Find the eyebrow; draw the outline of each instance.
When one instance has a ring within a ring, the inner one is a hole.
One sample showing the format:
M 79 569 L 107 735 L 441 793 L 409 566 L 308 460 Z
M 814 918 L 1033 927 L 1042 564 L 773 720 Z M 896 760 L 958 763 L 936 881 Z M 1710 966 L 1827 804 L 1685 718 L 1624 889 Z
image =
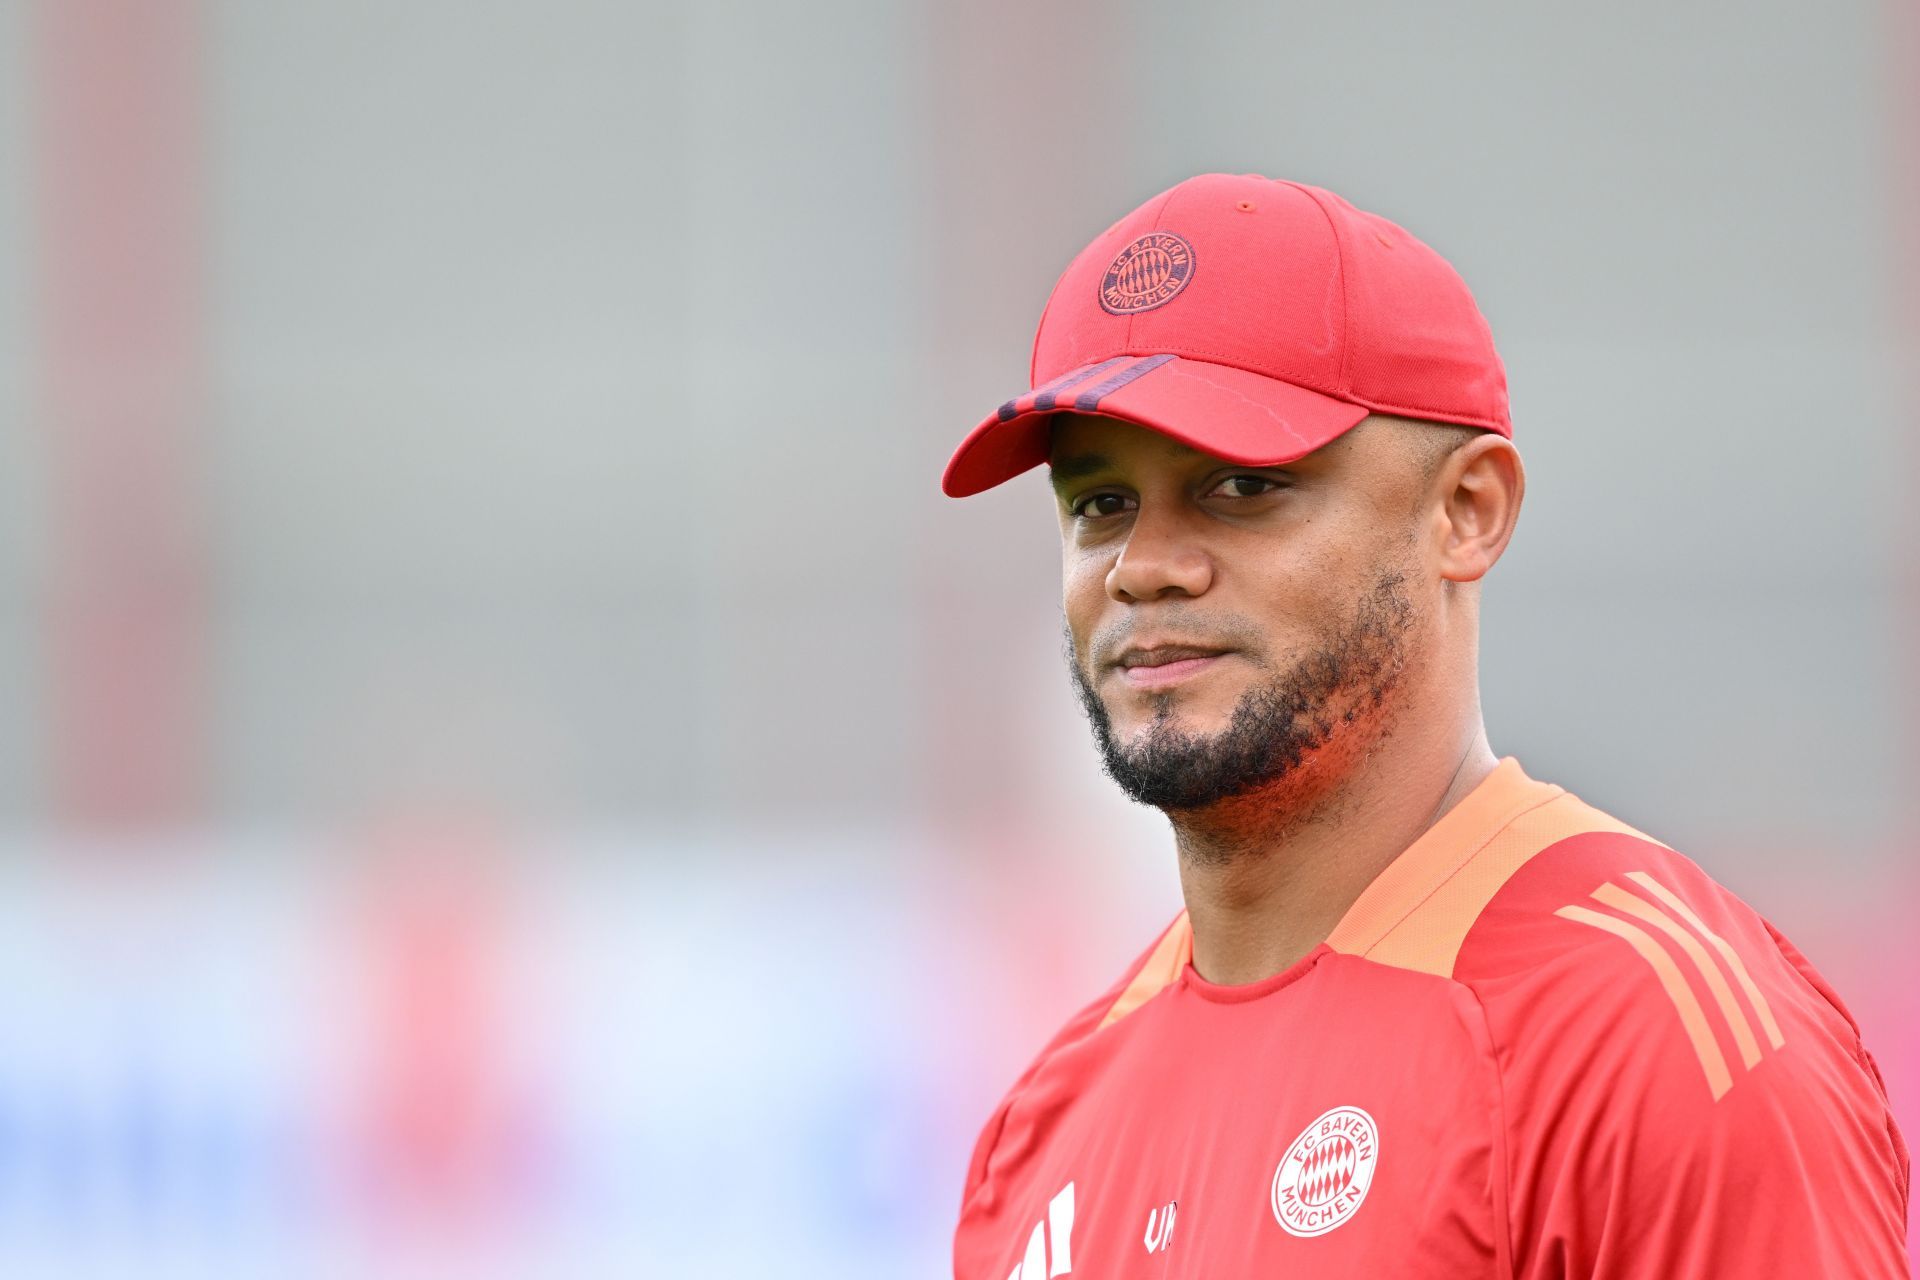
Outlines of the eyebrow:
M 1057 488 L 1061 483 L 1081 478 L 1111 468 L 1114 464 L 1104 455 L 1092 454 L 1066 456 L 1050 463 L 1050 481 Z

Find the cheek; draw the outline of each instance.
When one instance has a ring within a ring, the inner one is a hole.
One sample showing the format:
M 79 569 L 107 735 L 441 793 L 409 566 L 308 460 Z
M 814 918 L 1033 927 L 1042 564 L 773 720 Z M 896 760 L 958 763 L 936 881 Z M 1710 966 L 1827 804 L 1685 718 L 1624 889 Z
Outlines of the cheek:
M 1093 628 L 1097 626 L 1108 603 L 1105 586 L 1108 563 L 1091 557 L 1070 555 L 1063 562 L 1062 581 L 1062 602 L 1063 612 L 1074 637 L 1077 652 L 1084 658 L 1084 647 Z
M 1220 584 L 1223 605 L 1250 616 L 1270 639 L 1273 657 L 1314 641 L 1353 611 L 1355 594 L 1363 588 L 1365 557 L 1353 543 L 1332 537 L 1324 541 L 1300 539 L 1280 547 L 1268 545 L 1238 559 L 1237 569 Z

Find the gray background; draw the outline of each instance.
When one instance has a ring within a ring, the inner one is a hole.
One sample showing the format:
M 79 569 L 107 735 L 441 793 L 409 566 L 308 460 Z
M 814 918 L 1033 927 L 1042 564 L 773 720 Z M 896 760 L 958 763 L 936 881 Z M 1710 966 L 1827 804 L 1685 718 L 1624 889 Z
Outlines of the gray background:
M 424 810 L 499 832 L 529 900 L 582 898 L 602 913 L 535 915 L 532 936 L 634 958 L 649 917 L 710 922 L 670 964 L 721 966 L 745 984 L 786 968 L 790 904 L 845 986 L 813 989 L 848 1057 L 801 1028 L 717 1030 L 677 1004 L 650 1025 L 746 1063 L 688 1112 L 750 1100 L 800 1127 L 887 1080 L 885 1195 L 848 1191 L 818 1227 L 714 1228 L 735 1264 L 803 1274 L 932 1274 L 972 1126 L 1051 1023 L 1101 985 L 1178 904 L 1164 828 L 1101 781 L 1059 663 L 1056 528 L 1036 475 L 960 504 L 938 494 L 938 469 L 966 429 L 1024 385 L 1033 326 L 1057 272 L 1119 214 L 1196 171 L 1256 171 L 1330 187 L 1439 248 L 1473 287 L 1506 361 L 1530 490 L 1517 538 L 1485 589 L 1482 683 L 1493 747 L 1698 858 L 1810 945 L 1879 1035 L 1901 1105 L 1920 1074 L 1920 1017 L 1865 920 L 1899 920 L 1914 891 L 1916 530 L 1912 516 L 1913 18 L 1893 4 L 1519 6 L 1021 3 L 329 4 L 212 0 L 196 9 L 199 302 L 173 319 L 200 335 L 205 412 L 183 444 L 208 597 L 196 606 L 206 678 L 185 752 L 205 789 L 185 824 L 115 837 L 196 848 L 183 883 L 209 883 L 211 921 L 304 920 L 354 832 Z M 50 607 L 63 586 L 59 517 L 75 503 L 45 407 L 48 295 L 44 5 L 0 1 L 0 823 L 26 863 L 96 838 L 63 815 L 51 737 L 63 700 Z M 629 969 L 584 963 L 556 980 L 570 1006 L 616 1011 L 556 1060 L 587 1061 L 636 1023 Z M 702 1210 L 671 1199 L 619 1209 L 620 1231 L 680 1230 Z M 650 1125 L 675 1095 L 642 1060 L 621 1103 Z M 824 1073 L 795 1095 L 775 1083 L 796 1049 Z M 50 1008 L 49 987 L 25 961 L 13 984 Z M 221 966 L 267 963 L 233 931 Z M 187 970 L 151 1002 L 174 1009 L 195 986 Z M 919 984 L 875 1004 L 871 974 Z M 660 1259 L 631 1242 L 603 1259 Z M 944 1002 L 923 1026 L 904 1007 Z

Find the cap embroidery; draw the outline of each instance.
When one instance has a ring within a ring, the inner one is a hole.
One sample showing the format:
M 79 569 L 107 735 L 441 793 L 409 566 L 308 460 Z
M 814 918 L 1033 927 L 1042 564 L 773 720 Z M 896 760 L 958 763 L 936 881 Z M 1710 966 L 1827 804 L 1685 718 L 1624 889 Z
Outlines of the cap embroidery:
M 1125 315 L 1151 310 L 1164 305 L 1178 295 L 1192 277 L 1195 253 L 1187 240 L 1172 232 L 1154 231 L 1136 238 L 1120 250 L 1105 273 L 1099 288 L 1099 300 L 1103 309 L 1112 314 Z

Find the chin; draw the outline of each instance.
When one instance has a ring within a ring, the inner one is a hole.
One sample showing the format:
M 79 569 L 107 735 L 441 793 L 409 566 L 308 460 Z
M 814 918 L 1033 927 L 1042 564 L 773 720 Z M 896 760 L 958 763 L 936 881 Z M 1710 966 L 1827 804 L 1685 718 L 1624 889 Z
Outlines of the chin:
M 1109 711 L 1116 736 L 1125 741 L 1147 733 L 1171 730 L 1184 736 L 1204 738 L 1225 731 L 1231 722 L 1234 704 L 1230 701 L 1223 706 L 1215 705 L 1216 699 L 1202 699 L 1178 693 L 1149 693 L 1130 691 L 1116 706 L 1109 702 Z

